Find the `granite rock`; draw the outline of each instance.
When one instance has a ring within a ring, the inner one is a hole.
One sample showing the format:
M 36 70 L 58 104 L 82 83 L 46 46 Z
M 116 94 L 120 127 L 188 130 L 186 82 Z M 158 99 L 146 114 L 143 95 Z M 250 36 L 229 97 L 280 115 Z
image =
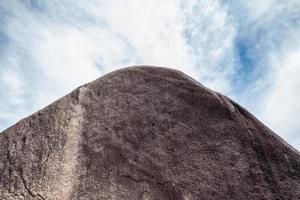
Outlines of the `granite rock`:
M 43 109 L 22 120 L 0 134 L 0 199 L 7 200 L 120 200 L 227 200 L 232 199 L 255 200 L 262 199 L 269 200 L 300 199 L 300 153 L 293 148 L 243 108 L 227 97 L 211 90 L 179 71 L 166 68 L 143 66 L 136 66 L 123 69 L 110 73 L 92 82 L 82 86 Z

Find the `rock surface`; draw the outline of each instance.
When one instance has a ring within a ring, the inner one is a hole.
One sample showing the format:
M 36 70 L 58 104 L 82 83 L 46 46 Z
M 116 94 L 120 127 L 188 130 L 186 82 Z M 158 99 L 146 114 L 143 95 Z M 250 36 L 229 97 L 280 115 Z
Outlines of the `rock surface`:
M 236 199 L 251 200 L 264 199 L 269 200 L 300 199 L 300 154 L 240 106 L 228 98 L 208 89 L 179 71 L 164 68 L 142 66 L 127 68 L 113 72 L 79 88 L 54 103 L 12 126 L 0 134 L 0 200 L 26 200 L 37 199 L 66 200 L 70 199 L 91 200 L 183 200 L 218 199 L 223 200 Z

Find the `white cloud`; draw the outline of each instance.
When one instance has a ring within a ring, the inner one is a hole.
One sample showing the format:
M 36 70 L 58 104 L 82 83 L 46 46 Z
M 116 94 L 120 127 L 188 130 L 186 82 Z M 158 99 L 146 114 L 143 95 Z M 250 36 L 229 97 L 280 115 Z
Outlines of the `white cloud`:
M 232 29 L 232 25 L 220 34 L 219 32 L 226 24 L 226 14 L 216 0 L 209 3 L 201 2 L 200 6 L 194 3 L 189 4 L 183 8 L 179 1 L 169 0 L 162 2 L 158 0 L 142 2 L 137 0 L 129 0 L 125 1 L 111 1 L 107 2 L 101 1 L 78 2 L 70 1 L 53 1 L 45 3 L 40 3 L 32 1 L 23 3 L 16 1 L 2 5 L 9 14 L 7 26 L 1 28 L 12 42 L 8 45 L 6 54 L 15 58 L 18 62 L 22 62 L 21 71 L 30 70 L 32 74 L 22 74 L 29 83 L 29 87 L 38 84 L 34 91 L 27 91 L 33 101 L 30 110 L 34 110 L 48 104 L 55 99 L 70 91 L 77 86 L 94 79 L 102 74 L 127 65 L 146 64 L 174 67 L 183 71 L 196 78 L 201 78 L 211 86 L 215 86 L 216 89 L 227 85 L 226 74 L 223 69 L 217 71 L 208 69 L 209 64 L 219 64 L 224 56 L 223 52 L 230 49 L 232 34 L 227 35 Z M 193 31 L 193 40 L 202 39 L 199 44 L 187 44 L 185 31 Z M 195 24 L 188 27 L 187 18 Z M 205 20 L 199 21 L 203 18 L 210 19 L 210 23 L 206 23 Z M 192 48 L 196 50 L 194 55 L 190 52 Z M 210 57 L 208 63 L 205 57 Z M 216 41 L 212 44 L 208 41 Z M 183 13 L 181 9 L 186 9 Z
M 300 148 L 300 136 L 297 134 L 300 130 L 299 122 L 297 122 L 299 107 L 297 102 L 299 101 L 299 82 L 296 75 L 299 71 L 299 62 L 296 58 L 298 56 L 298 50 L 300 46 L 298 41 L 300 30 L 300 1 L 296 0 L 281 1 L 277 0 L 255 1 L 240 0 L 232 1 L 222 0 L 222 3 L 228 5 L 228 12 L 232 18 L 236 23 L 236 28 L 237 34 L 235 39 L 242 49 L 235 50 L 242 50 L 240 63 L 235 63 L 240 66 L 239 70 L 243 73 L 243 68 L 248 68 L 245 75 L 239 78 L 239 74 L 234 74 L 239 81 L 232 84 L 230 88 L 237 89 L 231 95 L 250 110 L 264 122 L 268 126 L 298 149 Z M 243 85 L 240 90 L 240 84 Z
M 300 119 L 300 81 L 299 77 L 300 71 L 300 64 L 299 60 L 300 56 L 300 44 L 297 48 L 289 49 L 275 55 L 271 58 L 272 74 L 273 78 L 271 79 L 272 83 L 270 88 L 266 93 L 263 104 L 263 110 L 260 116 L 260 118 L 276 132 L 279 133 L 293 145 L 299 148 L 300 146 L 300 139 L 298 134 L 300 130 L 299 117 Z
M 236 35 L 236 24 L 230 17 L 227 12 L 227 7 L 223 5 L 217 0 L 209 1 L 201 0 L 203 1 L 190 1 L 182 3 L 183 7 L 185 27 L 185 30 L 189 46 L 190 53 L 196 61 L 198 79 L 205 83 L 207 86 L 219 91 L 226 92 L 230 92 L 230 80 L 235 68 L 234 47 L 234 39 Z
M 18 66 L 12 65 L 14 64 L 11 60 L 11 63 L 6 63 L 6 68 L 2 69 L 0 69 L 0 96 L 1 100 L 0 107 L 0 126 L 2 121 L 4 121 L 11 124 L 11 123 L 15 122 L 15 120 L 21 116 L 24 117 L 23 113 L 23 109 L 25 101 L 24 96 L 24 89 L 26 85 L 26 83 L 21 76 L 17 67 Z M 18 112 L 15 111 L 18 110 Z
M 22 97 L 23 93 L 23 89 L 24 83 L 21 79 L 17 71 L 15 70 L 9 69 L 7 70 L 2 72 L 1 77 L 0 75 L 0 80 L 4 91 L 3 91 L 10 101 L 9 103 L 14 106 L 20 106 L 23 104 L 24 100 Z M 3 110 L 5 110 L 5 108 L 0 109 Z
M 133 59 L 135 59 L 135 64 L 140 64 L 144 63 L 148 64 L 170 66 L 176 66 L 187 71 L 193 75 L 194 73 L 192 58 L 188 55 L 187 48 L 184 37 L 182 34 L 183 25 L 179 8 L 177 1 L 169 0 L 162 2 L 157 0 L 153 1 L 141 1 L 136 0 L 132 1 L 108 1 L 102 9 L 101 16 L 104 21 L 108 24 L 110 31 L 120 36 L 128 44 L 129 44 L 133 52 Z

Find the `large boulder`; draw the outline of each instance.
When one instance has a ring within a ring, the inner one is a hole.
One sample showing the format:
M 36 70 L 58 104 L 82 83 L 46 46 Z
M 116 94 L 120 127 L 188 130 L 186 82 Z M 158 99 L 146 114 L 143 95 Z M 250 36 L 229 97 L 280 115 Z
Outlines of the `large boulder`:
M 197 200 L 231 199 L 248 200 L 283 200 L 300 199 L 300 154 L 243 108 L 229 98 L 211 90 L 179 71 L 165 68 L 141 66 L 127 68 L 113 72 L 79 88 L 45 108 L 22 120 L 0 134 L 0 200 L 29 200 L 33 199 L 56 200 Z

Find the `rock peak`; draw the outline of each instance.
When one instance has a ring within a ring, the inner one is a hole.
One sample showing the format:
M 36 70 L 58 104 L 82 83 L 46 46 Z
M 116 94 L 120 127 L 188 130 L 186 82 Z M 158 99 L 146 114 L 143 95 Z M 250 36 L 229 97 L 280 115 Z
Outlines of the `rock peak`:
M 116 200 L 155 199 L 177 200 L 200 199 L 300 199 L 300 156 L 298 151 L 292 148 L 246 110 L 230 99 L 205 87 L 193 79 L 179 71 L 167 68 L 144 66 L 134 66 L 113 72 L 80 87 L 64 97 L 6 130 L 0 134 L 0 199 L 112 199 Z

